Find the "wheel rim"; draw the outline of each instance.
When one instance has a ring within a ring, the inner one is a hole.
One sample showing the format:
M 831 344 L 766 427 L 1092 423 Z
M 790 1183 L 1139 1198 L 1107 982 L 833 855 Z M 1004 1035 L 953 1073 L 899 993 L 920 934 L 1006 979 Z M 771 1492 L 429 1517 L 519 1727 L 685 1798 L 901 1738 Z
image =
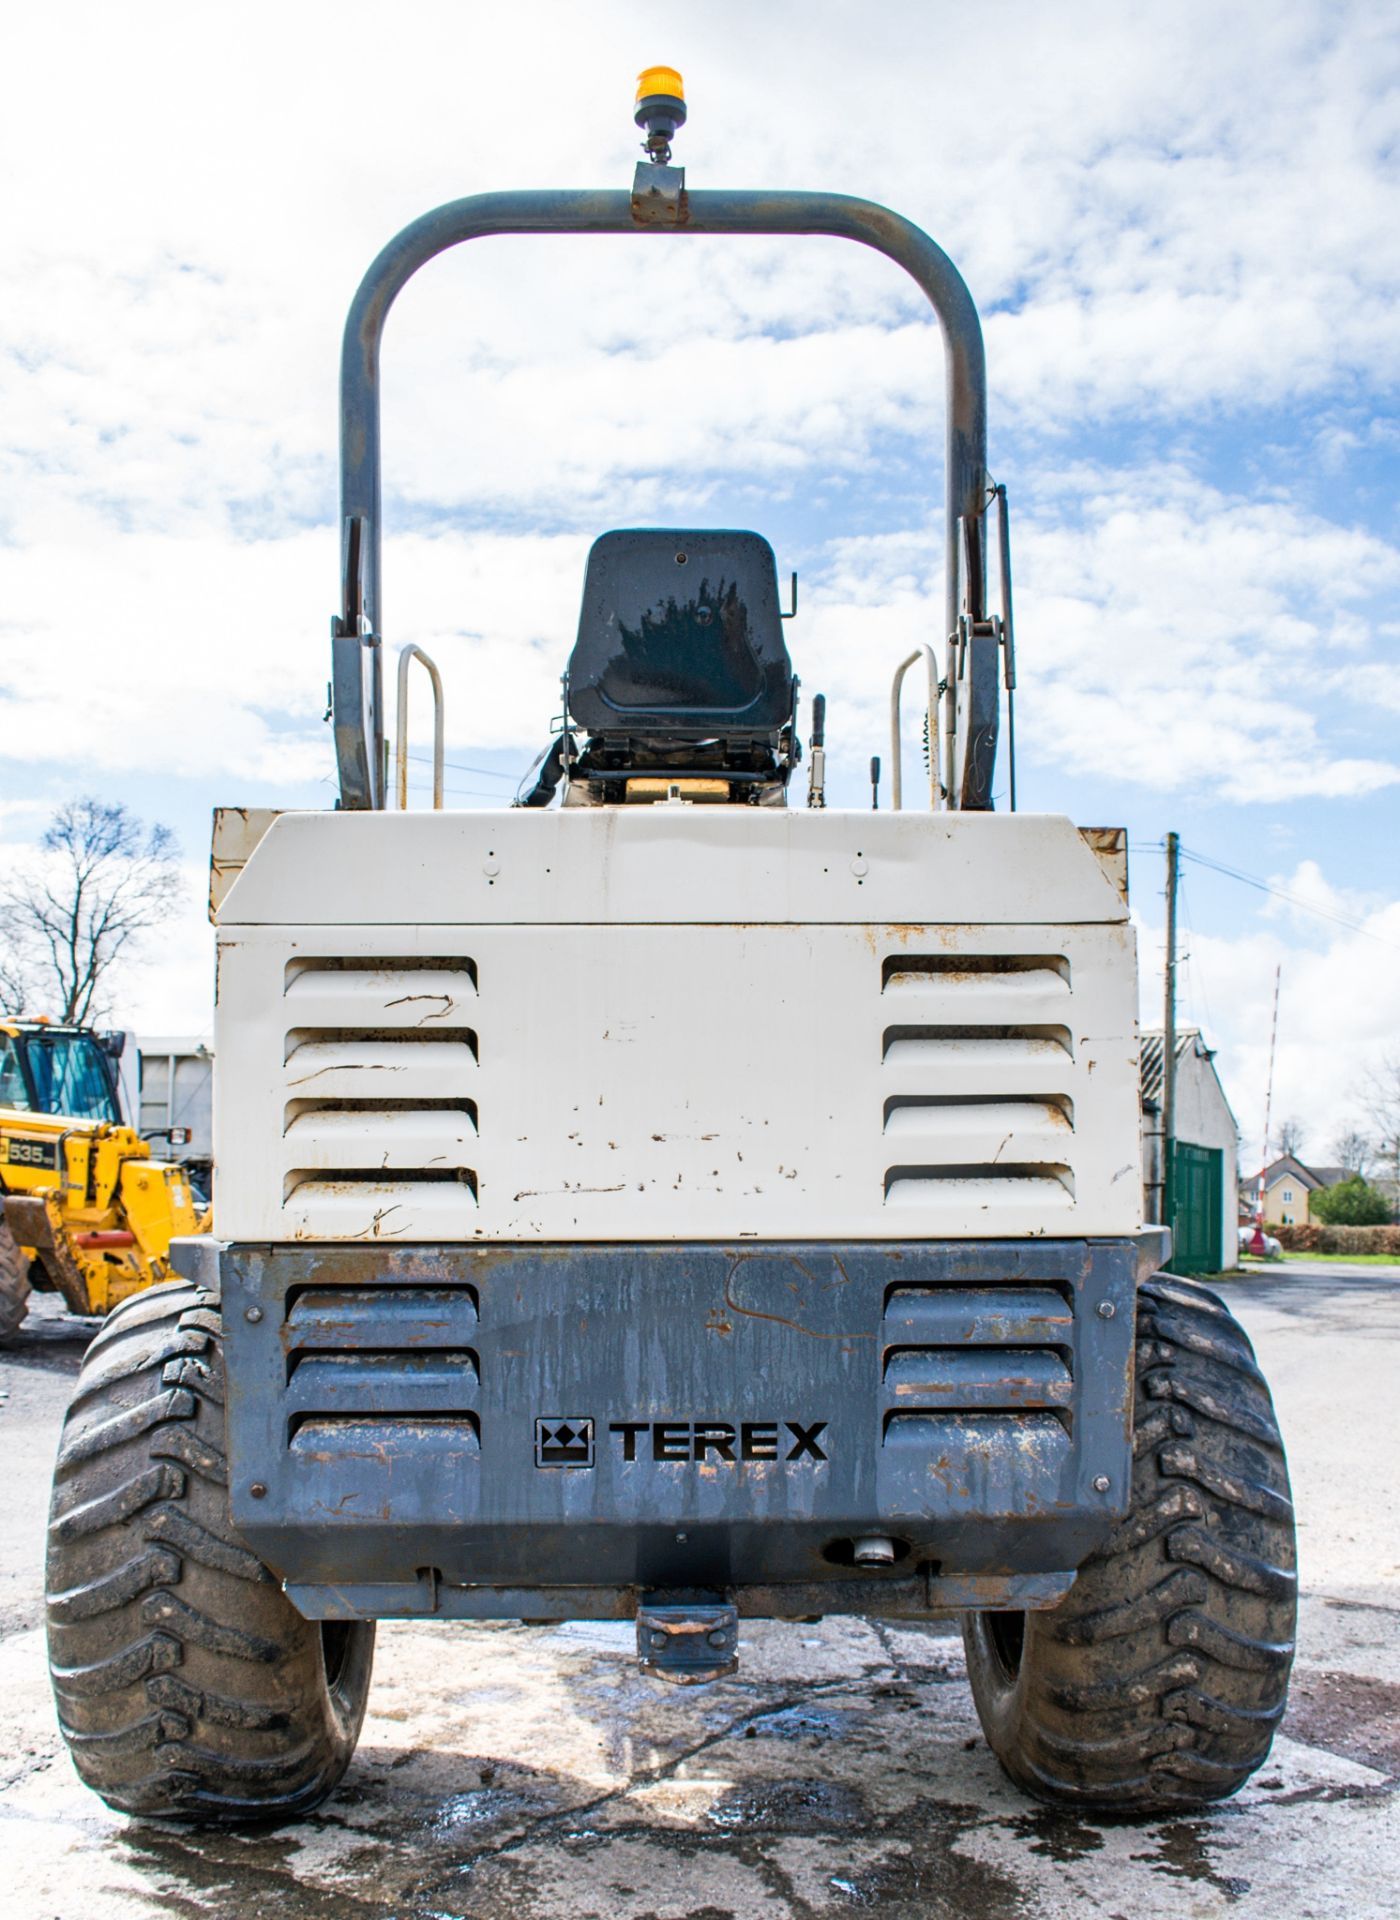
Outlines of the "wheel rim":
M 1019 1675 L 1024 1654 L 1026 1617 L 1023 1611 L 986 1612 L 982 1617 L 985 1628 L 987 1644 L 1002 1679 L 1009 1685 L 1014 1685 Z

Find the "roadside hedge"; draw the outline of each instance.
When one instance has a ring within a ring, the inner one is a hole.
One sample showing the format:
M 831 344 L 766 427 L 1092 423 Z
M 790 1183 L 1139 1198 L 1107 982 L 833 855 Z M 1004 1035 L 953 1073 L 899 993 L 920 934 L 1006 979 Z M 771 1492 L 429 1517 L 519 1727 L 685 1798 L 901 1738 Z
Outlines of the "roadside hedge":
M 1276 1236 L 1284 1250 L 1336 1254 L 1378 1253 L 1400 1254 L 1400 1225 L 1354 1226 L 1304 1225 L 1272 1225 L 1265 1230 Z

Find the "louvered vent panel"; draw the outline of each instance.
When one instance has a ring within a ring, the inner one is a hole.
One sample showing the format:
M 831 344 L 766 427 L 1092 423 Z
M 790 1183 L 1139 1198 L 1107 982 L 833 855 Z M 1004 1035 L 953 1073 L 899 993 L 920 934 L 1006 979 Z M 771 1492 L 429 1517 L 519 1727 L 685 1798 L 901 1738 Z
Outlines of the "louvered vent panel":
M 1008 1002 L 1024 1004 L 1031 1001 L 1062 1005 L 1070 997 L 1071 981 L 1069 962 L 1063 955 L 973 955 L 947 953 L 935 955 L 895 955 L 886 957 L 882 970 L 883 991 L 896 994 L 906 1003 L 917 1001 L 966 1007 L 976 1003 Z
M 286 1087 L 290 1097 L 372 1097 L 380 1095 L 403 1098 L 444 1096 L 470 1085 L 477 1058 L 475 1031 L 461 1028 L 429 1037 L 418 1033 L 390 1034 L 368 1027 L 335 1029 L 293 1028 L 286 1038 Z
M 1002 1209 L 1032 1208 L 1040 1214 L 1068 1211 L 1074 1206 L 1073 1170 L 1064 1163 L 999 1161 L 992 1165 L 977 1163 L 932 1166 L 920 1164 L 894 1166 L 886 1170 L 885 1199 L 886 1207 L 917 1209 L 955 1205 L 961 1210 L 996 1207 Z
M 407 1242 L 468 1237 L 476 1222 L 477 1193 L 471 1172 L 433 1176 L 421 1168 L 380 1176 L 361 1176 L 345 1171 L 323 1177 L 298 1170 L 288 1174 L 282 1215 L 295 1239 L 338 1238 L 399 1240 Z
M 886 1343 L 899 1346 L 928 1346 L 966 1348 L 1009 1346 L 1057 1349 L 1070 1347 L 1073 1337 L 1073 1313 L 1067 1293 L 1056 1286 L 1025 1286 L 1009 1283 L 992 1286 L 903 1286 L 892 1289 L 886 1304 L 883 1324 Z
M 477 1210 L 477 1104 L 473 1095 L 478 1059 L 476 966 L 469 960 L 332 958 L 300 957 L 287 965 L 285 983 L 283 1215 L 296 1237 L 451 1238 L 471 1233 Z
M 1070 962 L 1056 954 L 898 954 L 886 956 L 882 964 L 885 1205 L 933 1217 L 955 1215 L 964 1222 L 986 1212 L 1053 1218 L 1074 1209 L 1074 1038 L 1067 1021 L 1072 993 Z
M 403 1418 L 426 1424 L 430 1445 L 475 1451 L 479 1443 L 477 1353 L 473 1344 L 478 1309 L 473 1291 L 464 1287 L 307 1288 L 292 1297 L 283 1331 L 288 1370 L 286 1405 L 290 1441 L 295 1451 L 310 1453 L 372 1447 L 378 1430 L 387 1442 Z
M 1069 1030 L 1061 1025 L 986 1024 L 900 1025 L 885 1029 L 885 1064 L 898 1068 L 924 1068 L 935 1073 L 959 1075 L 970 1079 L 1000 1071 L 1026 1072 L 1049 1067 L 1052 1074 L 1074 1058 Z
M 351 1021 L 382 1027 L 427 1030 L 471 1024 L 477 991 L 476 970 L 471 961 L 364 959 L 349 960 L 331 957 L 297 959 L 287 964 L 284 997 L 290 1020 L 303 1025 L 341 1026 Z
M 295 1102 L 284 1127 L 288 1156 L 302 1170 L 400 1170 L 444 1165 L 455 1170 L 470 1167 L 477 1134 L 474 1102 L 463 1101 L 433 1106 L 412 1102 L 366 1101 L 340 1104 Z
M 1052 1286 L 1007 1285 L 985 1287 L 902 1287 L 891 1290 L 883 1322 L 882 1353 L 886 1445 L 927 1449 L 932 1457 L 971 1459 L 975 1471 L 1005 1477 L 1011 1490 L 1015 1460 L 1053 1476 L 1069 1452 L 1074 1383 L 1074 1326 L 1070 1290 Z
M 960 1411 L 1068 1405 L 1072 1397 L 1072 1378 L 1068 1365 L 1056 1354 L 1006 1347 L 989 1351 L 936 1349 L 895 1351 L 887 1356 L 885 1372 L 886 1387 L 902 1402 L 922 1407 L 952 1408 Z

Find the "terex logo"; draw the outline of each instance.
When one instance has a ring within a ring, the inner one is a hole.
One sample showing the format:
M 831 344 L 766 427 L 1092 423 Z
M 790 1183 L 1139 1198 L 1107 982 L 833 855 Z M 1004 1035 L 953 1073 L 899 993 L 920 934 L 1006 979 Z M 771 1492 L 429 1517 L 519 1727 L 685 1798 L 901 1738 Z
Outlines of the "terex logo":
M 756 1461 L 828 1460 L 818 1440 L 830 1424 L 822 1420 L 808 1425 L 791 1420 L 780 1422 L 611 1422 L 608 1432 L 620 1438 L 623 1461 L 647 1458 L 657 1462 Z

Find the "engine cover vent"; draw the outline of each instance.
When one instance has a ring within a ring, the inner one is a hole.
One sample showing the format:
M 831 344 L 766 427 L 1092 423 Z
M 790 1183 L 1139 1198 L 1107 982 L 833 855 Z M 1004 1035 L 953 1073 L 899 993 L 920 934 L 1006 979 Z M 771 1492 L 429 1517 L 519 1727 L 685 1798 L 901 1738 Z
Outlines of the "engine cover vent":
M 479 1306 L 469 1286 L 305 1287 L 290 1295 L 283 1329 L 287 1374 L 285 1402 L 289 1442 L 295 1452 L 324 1455 L 328 1452 L 372 1455 L 377 1437 L 402 1445 L 402 1422 L 431 1423 L 430 1445 L 478 1450 L 479 1365 L 475 1339 Z
M 792 870 L 764 857 L 765 908 L 719 912 L 766 844 L 764 808 L 656 808 L 561 812 L 487 817 L 471 827 L 473 859 L 440 864 L 440 888 L 411 926 L 383 917 L 403 864 L 427 859 L 429 815 L 326 824 L 326 863 L 359 874 L 367 836 L 386 835 L 369 878 L 336 891 L 339 918 L 292 924 L 322 876 L 311 842 L 255 922 L 221 927 L 215 1087 L 220 1233 L 241 1241 L 418 1245 L 1055 1238 L 1133 1232 L 1141 1223 L 1142 1187 L 1133 933 L 1077 836 L 1107 918 L 1065 892 L 1076 922 L 968 921 L 963 824 L 860 816 L 813 817 L 822 855 L 800 900 L 793 893 L 810 822 L 793 816 Z M 687 914 L 662 920 L 637 897 L 621 921 L 616 888 L 633 886 L 638 860 L 661 889 L 680 865 L 700 884 L 716 862 L 713 922 Z M 847 920 L 895 854 L 906 896 L 948 916 L 942 924 Z M 1021 913 L 1046 891 L 1046 828 L 1026 816 L 1002 837 L 1022 848 L 1012 906 Z M 1010 899 L 1003 868 L 987 854 L 988 894 Z M 576 893 L 575 855 L 588 861 L 589 891 Z M 267 838 L 302 833 L 290 815 Z
M 479 1203 L 475 1159 L 479 1109 L 471 1093 L 480 1054 L 474 1015 L 478 973 L 474 961 L 327 956 L 295 958 L 285 968 L 283 998 L 286 1014 L 283 1079 L 282 1208 L 290 1237 L 453 1238 L 471 1230 Z
M 881 998 L 887 1020 L 882 1032 L 882 1058 L 889 1091 L 883 1108 L 886 1149 L 898 1162 L 885 1168 L 885 1206 L 922 1212 L 955 1208 L 1046 1220 L 1073 1211 L 1076 1184 L 1073 1163 L 1075 1044 L 1070 1026 L 1071 964 L 1065 955 L 1052 953 L 898 953 L 882 958 Z
M 989 1502 L 994 1512 L 1019 1513 L 1027 1501 L 1052 1501 L 1072 1452 L 1075 1329 L 1071 1290 L 1067 1287 L 1010 1285 L 898 1287 L 889 1290 L 882 1330 L 883 1444 L 938 1474 L 940 1461 L 957 1460 L 972 1497 Z

